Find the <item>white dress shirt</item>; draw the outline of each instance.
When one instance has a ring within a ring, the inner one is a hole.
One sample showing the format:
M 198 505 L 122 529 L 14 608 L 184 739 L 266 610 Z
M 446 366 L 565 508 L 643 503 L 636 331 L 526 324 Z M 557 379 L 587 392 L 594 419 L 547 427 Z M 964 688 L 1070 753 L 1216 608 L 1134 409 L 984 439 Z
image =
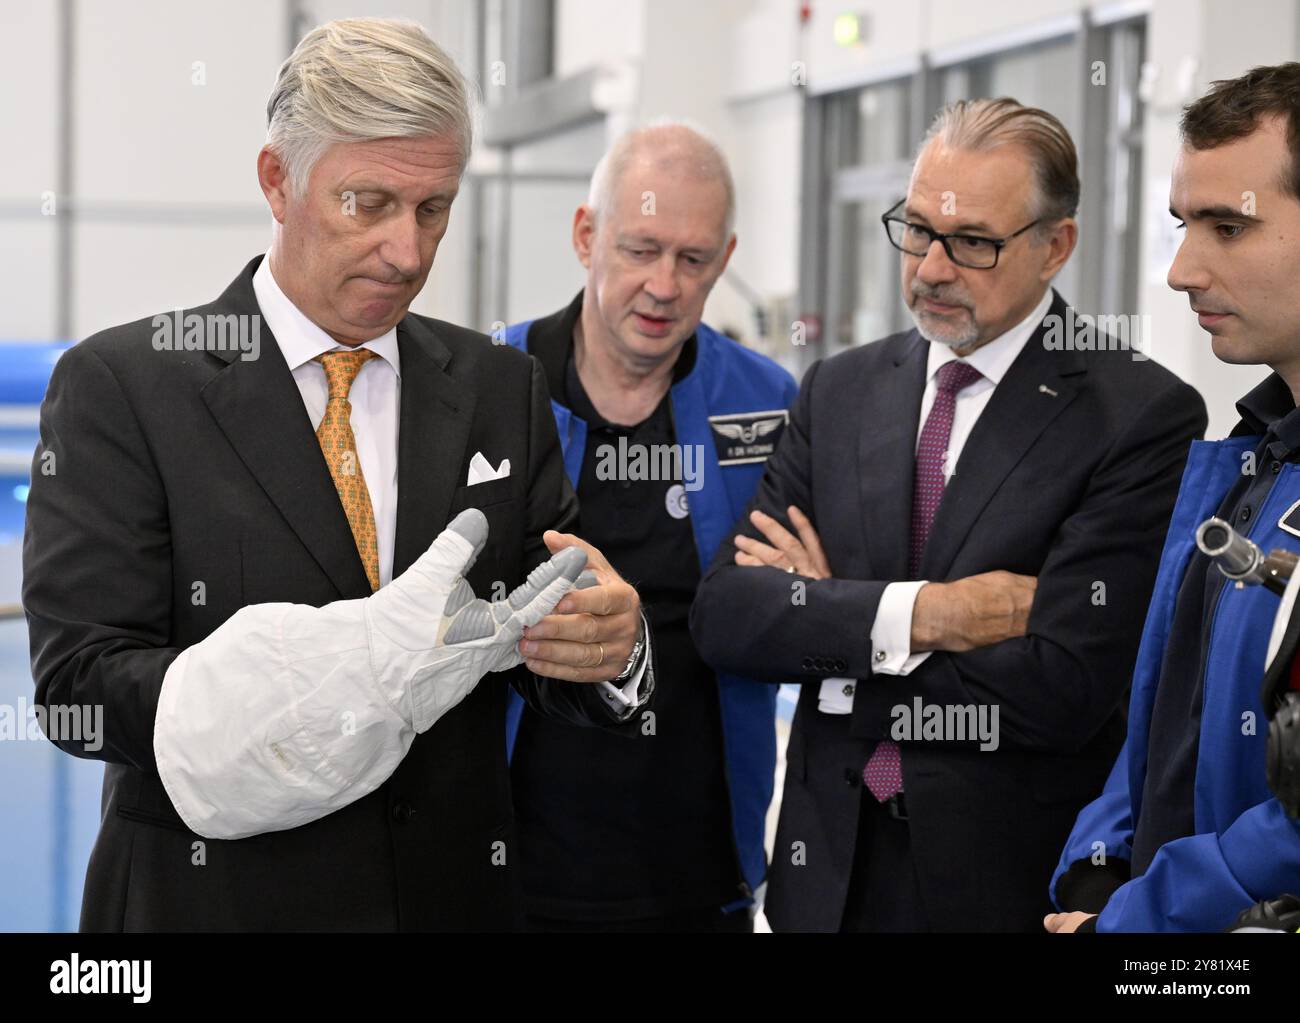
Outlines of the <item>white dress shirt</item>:
M 180 818 L 195 832 L 207 838 L 232 839 L 299 826 L 334 812 L 375 790 L 395 772 L 414 740 L 477 683 L 479 674 L 414 672 L 403 663 L 421 650 L 402 648 L 400 656 L 378 655 L 371 597 L 314 606 L 284 603 L 246 605 L 204 640 L 183 650 L 165 673 L 154 723 L 154 751 L 159 777 Z M 377 522 L 381 594 L 391 582 L 396 516 L 400 369 L 395 329 L 364 345 L 380 357 L 364 363 L 350 390 L 351 423 Z M 322 420 L 329 392 L 323 366 L 311 361 L 316 354 L 341 348 L 283 294 L 270 271 L 268 257 L 255 272 L 253 283 L 260 309 L 293 374 L 314 427 Z M 627 721 L 649 696 L 640 692 L 651 656 L 649 635 L 635 673 L 622 688 L 599 683 L 613 717 Z M 513 664 L 523 660 L 514 649 Z
M 943 470 L 946 483 L 958 463 L 966 441 L 997 386 L 1045 317 L 1052 301 L 1052 293 L 1049 287 L 1031 313 L 1016 325 L 962 359 L 981 373 L 983 377 L 956 394 L 953 421 Z M 883 591 L 870 632 L 873 654 L 872 674 L 907 675 L 929 656 L 929 651 L 913 653 L 911 649 L 911 624 L 917 593 L 929 580 L 891 582 Z M 925 387 L 917 428 L 917 442 L 934 403 L 939 368 L 959 358 L 950 346 L 937 342 L 929 342 Z M 833 678 L 824 680 L 819 695 L 819 709 L 829 713 L 848 713 L 851 709 L 853 680 Z

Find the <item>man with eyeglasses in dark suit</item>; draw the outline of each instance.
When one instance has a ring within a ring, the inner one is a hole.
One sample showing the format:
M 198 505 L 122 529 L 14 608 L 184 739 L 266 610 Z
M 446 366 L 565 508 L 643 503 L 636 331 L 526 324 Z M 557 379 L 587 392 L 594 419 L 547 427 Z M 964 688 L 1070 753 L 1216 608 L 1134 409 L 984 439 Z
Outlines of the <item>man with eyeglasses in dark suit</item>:
M 903 293 L 917 327 L 813 365 L 804 380 L 788 428 L 734 541 L 721 547 L 693 606 L 692 629 L 705 660 L 748 677 L 804 681 L 787 753 L 786 780 L 765 912 L 774 929 L 832 931 L 1037 931 L 1050 908 L 1045 887 L 1076 812 L 1100 789 L 1124 735 L 1123 702 L 1165 529 L 1189 444 L 1207 425 L 1197 392 L 1138 352 L 1119 350 L 1110 336 L 1075 337 L 1076 317 L 1050 283 L 1074 251 L 1079 188 L 1074 144 L 1056 117 L 1008 99 L 959 101 L 938 114 L 915 163 L 907 197 L 883 218 L 891 242 L 900 250 Z

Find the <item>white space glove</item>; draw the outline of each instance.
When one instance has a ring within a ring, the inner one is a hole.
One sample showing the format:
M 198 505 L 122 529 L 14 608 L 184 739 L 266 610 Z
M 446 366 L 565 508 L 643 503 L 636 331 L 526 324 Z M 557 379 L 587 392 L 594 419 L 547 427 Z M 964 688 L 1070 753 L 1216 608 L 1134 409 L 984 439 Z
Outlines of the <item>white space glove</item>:
M 526 581 L 499 603 L 476 598 L 465 577 L 488 539 L 488 521 L 481 511 L 472 508 L 458 514 L 423 555 L 400 576 L 365 600 L 365 621 L 375 679 L 387 699 L 409 720 L 417 733 L 425 731 L 470 692 L 485 673 L 509 669 L 523 662 L 516 647 L 525 629 L 550 613 L 586 567 L 586 553 L 577 547 L 567 548 L 533 570 Z
M 158 773 L 179 815 L 192 830 L 208 838 L 232 839 L 295 827 L 316 820 L 374 791 L 395 772 L 416 737 L 470 693 L 483 674 L 521 663 L 515 646 L 524 628 L 549 614 L 585 568 L 586 554 L 570 547 L 539 567 L 503 602 L 477 600 L 464 577 L 488 537 L 487 519 L 476 509 L 460 514 L 406 572 L 370 597 L 337 601 L 320 608 L 288 603 L 248 605 L 204 640 L 184 650 L 170 666 L 163 684 L 154 725 L 154 750 Z

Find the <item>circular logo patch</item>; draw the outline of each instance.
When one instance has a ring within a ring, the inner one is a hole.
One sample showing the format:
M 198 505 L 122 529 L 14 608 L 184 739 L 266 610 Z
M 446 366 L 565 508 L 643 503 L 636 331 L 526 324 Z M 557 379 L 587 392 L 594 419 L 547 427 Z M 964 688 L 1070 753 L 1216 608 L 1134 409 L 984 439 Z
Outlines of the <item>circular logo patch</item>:
M 674 519 L 682 519 L 687 517 L 689 513 L 687 494 L 683 485 L 679 483 L 668 488 L 665 500 L 667 510 Z

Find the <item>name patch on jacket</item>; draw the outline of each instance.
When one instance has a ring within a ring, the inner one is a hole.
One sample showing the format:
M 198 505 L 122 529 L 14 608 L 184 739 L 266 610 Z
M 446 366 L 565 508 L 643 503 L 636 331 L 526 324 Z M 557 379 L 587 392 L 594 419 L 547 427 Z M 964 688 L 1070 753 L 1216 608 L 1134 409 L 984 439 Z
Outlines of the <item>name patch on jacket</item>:
M 1278 526 L 1286 532 L 1295 536 L 1300 536 L 1300 500 L 1290 506 L 1278 521 Z
M 717 450 L 718 460 L 721 466 L 752 463 L 765 461 L 774 451 L 788 421 L 788 412 L 784 410 L 767 410 L 767 411 L 711 416 L 709 422 Z

